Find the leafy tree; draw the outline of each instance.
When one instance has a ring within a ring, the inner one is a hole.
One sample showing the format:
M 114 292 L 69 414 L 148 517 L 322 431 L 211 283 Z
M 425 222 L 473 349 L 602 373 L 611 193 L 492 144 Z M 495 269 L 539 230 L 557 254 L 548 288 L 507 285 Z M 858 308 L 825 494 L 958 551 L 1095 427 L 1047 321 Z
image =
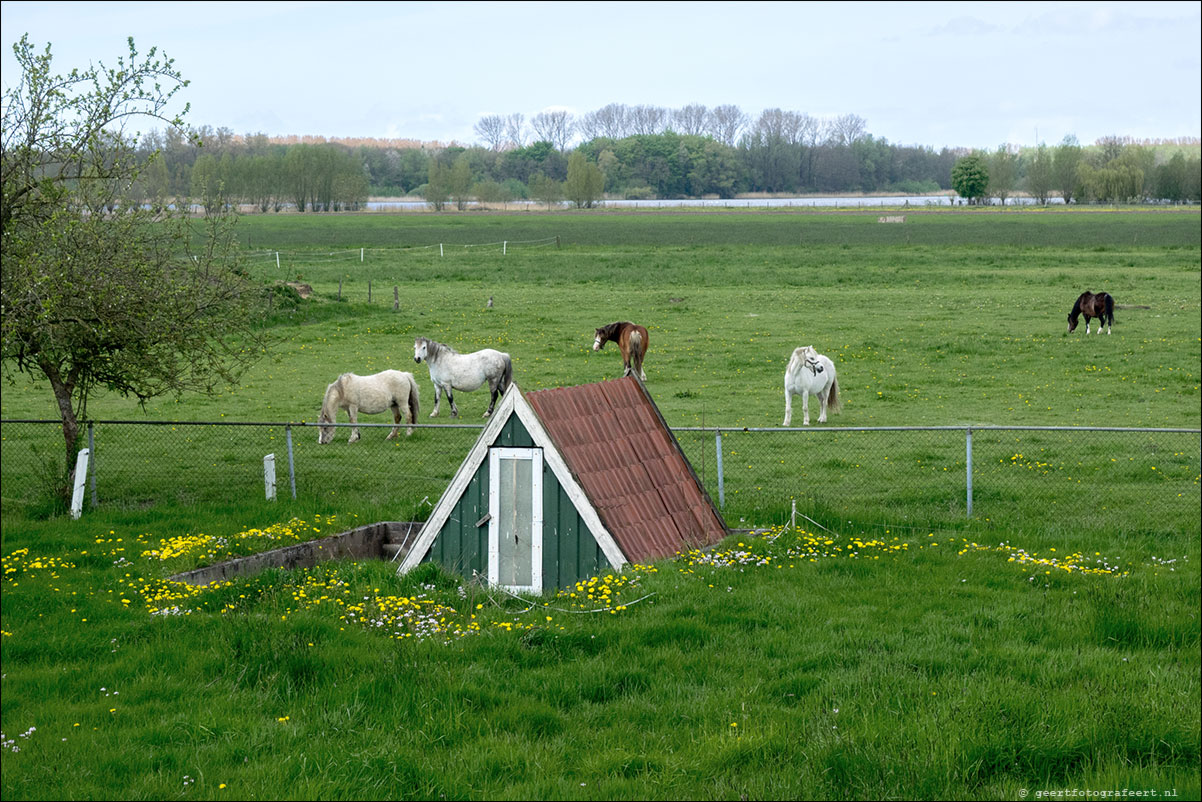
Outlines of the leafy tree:
M 465 210 L 471 198 L 471 191 L 473 186 L 470 160 L 466 153 L 461 153 L 455 160 L 450 170 L 448 178 L 448 191 L 450 196 L 454 201 L 459 212 Z
M 490 180 L 479 182 L 473 186 L 472 192 L 481 204 L 500 204 L 504 205 L 513 200 L 514 196 L 511 187 Z
M 426 202 L 432 206 L 435 211 L 442 211 L 450 197 L 450 171 L 436 159 L 431 159 L 428 166 L 428 180 L 425 186 L 424 195 Z
M 966 198 L 970 205 L 978 203 L 985 197 L 989 187 L 990 176 L 984 158 L 978 154 L 971 154 L 958 160 L 952 170 L 951 179 L 953 189 L 962 197 Z
M 564 197 L 563 186 L 560 182 L 540 173 L 535 173 L 532 177 L 530 183 L 530 192 L 532 197 L 541 202 L 546 203 L 549 210 Z
M 1003 144 L 992 154 L 988 161 L 988 192 L 992 195 L 998 197 L 1004 207 L 1007 199 L 1013 192 L 1018 182 L 1019 162 L 1018 153 L 1007 145 Z
M 130 191 L 146 161 L 137 157 L 137 137 L 128 138 L 122 128 L 140 118 L 181 125 L 167 110 L 176 93 L 187 85 L 168 58 L 157 59 L 155 49 L 141 57 L 130 38 L 128 55 L 111 68 L 101 65 L 54 75 L 50 46 L 39 54 L 25 36 L 13 48 L 23 74 L 14 88 L 4 90 L 2 149 L 2 264 L 0 333 L 4 374 L 13 381 L 19 372 L 48 381 L 60 414 L 67 458 L 63 493 L 69 488 L 81 421 L 86 420 L 88 400 L 100 389 L 139 399 L 192 390 L 214 392 L 231 383 L 262 354 L 265 342 L 258 325 L 259 295 L 238 270 L 236 245 L 225 217 L 210 217 L 198 233 L 183 202 L 161 212 L 132 201 Z
M 1026 172 L 1026 189 L 1038 203 L 1046 205 L 1054 183 L 1053 156 L 1045 144 L 1040 143 L 1034 154 L 1028 162 Z
M 958 160 L 952 170 L 952 187 L 960 197 L 968 198 L 969 204 L 979 203 L 989 189 L 989 170 L 982 156 L 974 153 Z
M 592 208 L 595 202 L 601 199 L 603 195 L 605 177 L 598 165 L 587 161 L 582 151 L 576 150 L 569 159 L 568 172 L 564 190 L 567 199 L 573 202 L 577 208 Z
M 1056 149 L 1053 156 L 1053 166 L 1054 186 L 1059 189 L 1062 198 L 1065 204 L 1069 204 L 1073 199 L 1077 197 L 1079 184 L 1078 169 L 1083 157 L 1083 151 L 1075 136 L 1067 135 L 1062 142 Z

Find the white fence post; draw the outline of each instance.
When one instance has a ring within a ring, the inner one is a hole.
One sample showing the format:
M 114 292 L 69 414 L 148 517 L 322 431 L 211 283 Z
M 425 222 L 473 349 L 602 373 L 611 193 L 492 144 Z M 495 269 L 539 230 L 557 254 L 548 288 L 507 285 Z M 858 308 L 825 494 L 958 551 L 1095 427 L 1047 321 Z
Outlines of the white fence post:
M 268 454 L 263 458 L 264 470 L 265 492 L 267 500 L 275 500 L 276 496 L 276 485 L 275 462 L 274 454 Z
M 85 488 L 88 472 L 88 467 L 90 452 L 86 447 L 78 452 L 74 480 L 74 485 L 71 506 L 71 514 L 73 519 L 79 519 L 81 515 Z

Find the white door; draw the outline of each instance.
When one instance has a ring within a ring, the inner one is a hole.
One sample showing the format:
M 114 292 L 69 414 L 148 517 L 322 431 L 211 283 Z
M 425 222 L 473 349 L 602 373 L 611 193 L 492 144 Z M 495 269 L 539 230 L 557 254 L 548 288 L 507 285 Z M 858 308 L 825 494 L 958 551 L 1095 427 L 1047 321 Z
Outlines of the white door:
M 542 593 L 542 453 L 540 448 L 491 448 L 490 452 L 489 525 L 489 560 L 488 575 L 490 583 L 502 586 L 512 591 Z

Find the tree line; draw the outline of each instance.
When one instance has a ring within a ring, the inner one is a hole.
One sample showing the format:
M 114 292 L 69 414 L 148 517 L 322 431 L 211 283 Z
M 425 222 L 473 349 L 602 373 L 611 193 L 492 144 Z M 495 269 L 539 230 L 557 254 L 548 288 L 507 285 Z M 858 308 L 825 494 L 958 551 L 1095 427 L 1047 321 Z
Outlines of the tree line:
M 1197 152 L 1189 156 L 1179 148 L 1165 158 L 1158 158 L 1157 149 L 1114 137 L 1102 138 L 1093 148 L 1085 148 L 1072 136 L 1068 136 L 1058 146 L 1050 147 L 1045 144 L 1023 151 L 1004 145 L 991 153 L 974 152 L 958 159 L 951 172 L 951 187 L 971 205 L 996 200 L 1003 203 L 1018 192 L 1024 192 L 1038 203 L 1047 203 L 1051 197 L 1058 197 L 1066 203 L 1137 203 L 1155 201 L 1178 203 L 1198 203 L 1202 198 L 1202 166 Z
M 140 202 L 155 205 L 186 196 L 210 210 L 228 205 L 249 206 L 266 213 L 290 207 L 303 211 L 358 210 L 369 196 L 420 196 L 436 209 L 476 202 L 501 205 L 513 200 L 570 201 L 584 208 L 604 199 L 732 198 L 741 194 L 877 193 L 926 194 L 953 189 L 973 203 L 1025 193 L 1042 202 L 1057 196 L 1072 202 L 1198 201 L 1200 168 L 1196 148 L 1167 150 L 1111 137 L 1085 148 L 1070 136 L 1057 146 L 1020 149 L 1004 144 L 993 152 L 896 144 L 868 133 L 866 121 L 854 114 L 828 119 L 776 108 L 752 118 L 734 106 L 666 108 L 612 104 L 576 118 L 564 111 L 540 113 L 527 122 L 523 115 L 485 115 L 474 127 L 481 144 L 464 145 L 283 141 L 259 134 L 237 136 L 228 128 L 169 129 L 148 135 L 138 144 L 142 155 L 150 160 L 133 191 Z M 953 179 L 960 163 L 989 177 L 964 184 Z

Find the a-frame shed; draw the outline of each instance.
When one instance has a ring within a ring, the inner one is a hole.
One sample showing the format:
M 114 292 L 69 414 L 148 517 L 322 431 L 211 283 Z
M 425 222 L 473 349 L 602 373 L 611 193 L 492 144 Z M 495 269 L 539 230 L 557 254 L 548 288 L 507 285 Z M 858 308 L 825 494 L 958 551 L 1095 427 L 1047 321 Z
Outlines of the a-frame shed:
M 426 561 L 435 561 L 456 572 L 515 590 L 535 592 L 569 586 L 577 581 L 632 562 L 650 562 L 690 549 L 711 546 L 727 536 L 725 525 L 644 386 L 634 376 L 594 384 L 524 393 L 512 384 L 427 521 L 398 570 L 403 573 Z

